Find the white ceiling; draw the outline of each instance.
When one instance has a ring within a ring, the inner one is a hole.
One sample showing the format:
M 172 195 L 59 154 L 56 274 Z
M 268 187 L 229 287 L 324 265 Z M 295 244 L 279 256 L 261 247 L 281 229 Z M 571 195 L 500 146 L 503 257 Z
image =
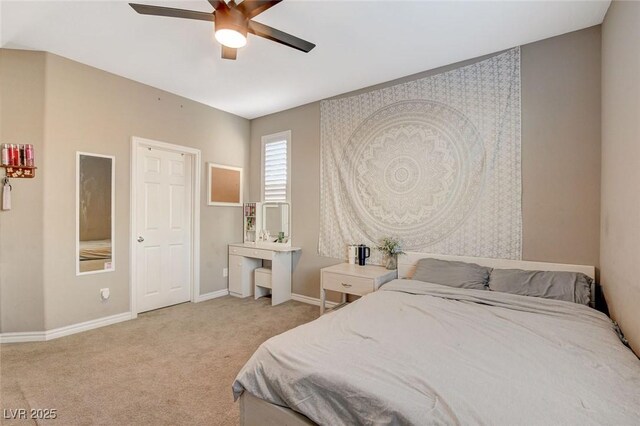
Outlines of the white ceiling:
M 246 48 L 239 49 L 237 61 L 220 60 L 220 47 L 213 37 L 213 27 L 209 22 L 137 15 L 124 1 L 2 1 L 0 12 L 0 46 L 10 48 L 44 50 L 159 88 L 247 118 L 253 118 L 426 70 L 592 26 L 602 22 L 610 1 L 508 1 L 496 2 L 474 1 L 312 1 L 286 0 L 258 16 L 256 20 L 315 43 L 317 47 L 308 54 L 250 35 Z M 141 0 L 137 2 L 204 11 L 212 11 L 207 1 L 155 1 Z

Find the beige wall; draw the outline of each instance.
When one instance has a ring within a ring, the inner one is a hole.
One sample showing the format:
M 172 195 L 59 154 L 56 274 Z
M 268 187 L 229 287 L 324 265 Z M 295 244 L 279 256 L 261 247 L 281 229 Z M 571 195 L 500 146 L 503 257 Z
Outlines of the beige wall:
M 601 282 L 612 318 L 618 322 L 636 354 L 640 353 L 640 157 L 640 2 L 613 1 L 603 22 L 602 49 L 602 218 L 600 257 L 601 261 Z
M 522 107 L 523 239 L 523 258 L 529 260 L 599 265 L 600 184 L 600 26 L 591 28 L 527 45 L 522 47 Z M 260 145 L 262 135 L 288 130 L 292 131 L 291 153 L 292 157 L 292 235 L 294 244 L 302 247 L 303 251 L 294 273 L 293 292 L 313 297 L 319 297 L 319 268 L 336 263 L 336 259 L 324 258 L 317 255 L 319 224 L 320 117 L 319 102 L 251 120 L 251 170 L 260 170 Z M 483 57 L 365 89 L 369 90 L 423 77 L 475 62 Z M 254 172 L 251 176 L 251 196 L 256 200 L 260 195 L 260 175 Z
M 21 289 L 15 281 L 16 273 L 3 282 L 3 304 L 12 305 L 23 297 L 34 297 L 44 301 L 44 329 L 50 329 L 129 311 L 129 214 L 130 138 L 135 136 L 197 148 L 202 151 L 201 222 L 201 294 L 227 288 L 227 282 L 221 271 L 227 264 L 226 244 L 242 239 L 241 209 L 231 207 L 210 207 L 206 205 L 206 161 L 248 168 L 249 164 L 249 121 L 157 89 L 51 54 L 5 50 L 2 57 L 31 56 L 43 57 L 46 62 L 46 73 L 38 75 L 45 81 L 44 98 L 44 136 L 46 151 L 37 152 L 38 177 L 32 182 L 20 183 L 17 189 L 25 199 L 15 198 L 16 212 L 1 213 L 3 240 L 5 245 L 4 221 L 35 205 L 39 215 L 34 215 L 44 226 L 32 235 L 42 235 L 43 268 L 40 276 L 29 277 L 30 285 L 44 289 L 44 299 L 27 288 Z M 116 163 L 115 272 L 77 277 L 75 271 L 75 151 L 115 155 Z M 3 311 L 2 332 L 17 331 L 13 324 L 24 324 L 30 317 L 40 315 L 31 308 L 10 312 Z M 100 301 L 99 288 L 111 288 L 111 298 L 106 304 Z M 10 240 L 24 252 L 26 243 L 14 235 Z M 3 251 L 2 263 L 15 263 L 16 257 Z M 16 133 L 16 142 L 23 142 L 32 137 L 24 133 Z M 19 100 L 19 93 L 5 102 L 13 107 Z M 7 300 L 4 291 L 7 287 L 17 289 Z M 24 329 L 43 330 L 35 324 Z M 38 121 L 38 114 L 34 114 L 34 123 Z M 25 70 L 15 70 L 17 75 Z M 36 200 L 25 203 L 24 199 Z
M 44 325 L 43 269 L 43 182 L 40 169 L 36 173 L 36 179 L 12 179 L 12 211 L 0 211 L 0 330 L 23 331 L 41 331 Z M 33 143 L 37 162 L 44 153 L 45 54 L 41 52 L 9 52 L 0 48 L 0 143 Z M 0 172 L 0 176 L 4 177 L 4 172 Z
M 599 265 L 600 184 L 600 106 L 601 26 L 591 28 L 527 45 L 522 49 L 522 96 L 523 254 L 524 259 L 564 263 Z

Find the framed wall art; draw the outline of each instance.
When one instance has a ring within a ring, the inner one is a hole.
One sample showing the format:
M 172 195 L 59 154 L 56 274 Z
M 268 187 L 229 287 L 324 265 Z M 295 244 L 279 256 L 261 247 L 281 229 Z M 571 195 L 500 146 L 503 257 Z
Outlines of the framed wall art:
M 239 167 L 229 166 L 212 163 L 208 163 L 207 168 L 208 172 L 207 199 L 208 206 L 243 206 L 243 170 Z

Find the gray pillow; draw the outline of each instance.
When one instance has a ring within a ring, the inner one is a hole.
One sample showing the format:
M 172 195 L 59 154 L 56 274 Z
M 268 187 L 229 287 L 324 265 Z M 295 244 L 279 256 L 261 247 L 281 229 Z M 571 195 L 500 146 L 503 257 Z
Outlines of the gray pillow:
M 489 284 L 490 290 L 522 295 L 562 300 L 586 305 L 590 304 L 592 279 L 582 273 L 545 271 L 528 271 L 513 269 L 492 269 Z
M 416 280 L 460 288 L 486 290 L 491 269 L 475 264 L 456 261 L 448 261 L 430 258 L 425 258 L 418 261 L 415 272 L 412 278 Z

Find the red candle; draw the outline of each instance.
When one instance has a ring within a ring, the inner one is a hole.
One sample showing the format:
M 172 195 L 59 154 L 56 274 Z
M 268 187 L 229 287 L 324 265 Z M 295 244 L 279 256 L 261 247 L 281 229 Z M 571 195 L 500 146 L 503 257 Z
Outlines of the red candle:
M 11 165 L 14 166 L 20 166 L 20 153 L 19 146 L 16 144 L 12 144 L 11 147 Z

